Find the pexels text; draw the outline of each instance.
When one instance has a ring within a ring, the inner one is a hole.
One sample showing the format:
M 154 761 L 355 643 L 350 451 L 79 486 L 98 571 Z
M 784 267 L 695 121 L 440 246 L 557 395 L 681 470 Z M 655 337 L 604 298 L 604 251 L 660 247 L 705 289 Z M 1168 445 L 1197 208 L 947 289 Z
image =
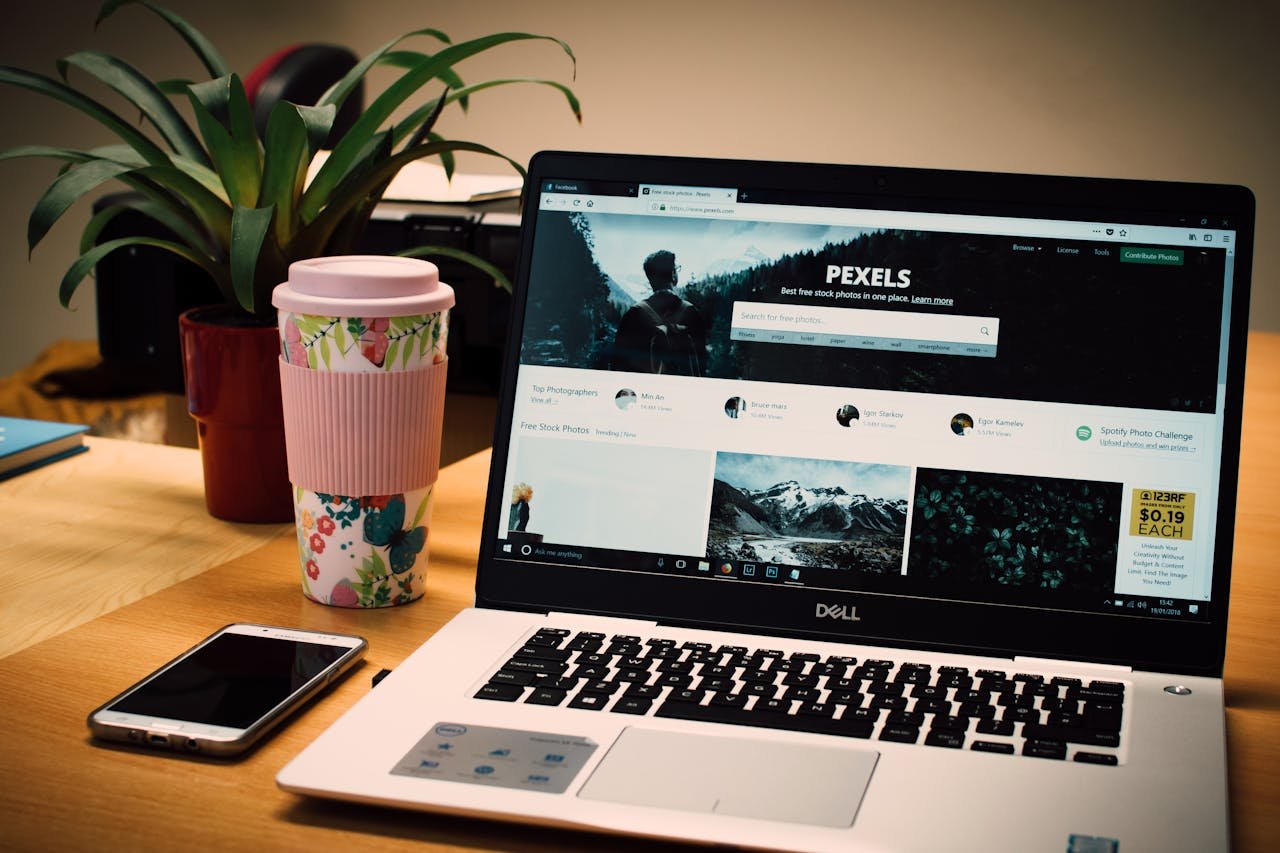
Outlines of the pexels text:
M 911 270 L 905 269 L 894 270 L 889 268 L 882 268 L 828 265 L 826 271 L 826 283 L 830 284 L 836 281 L 843 285 L 855 286 L 907 288 L 910 284 Z

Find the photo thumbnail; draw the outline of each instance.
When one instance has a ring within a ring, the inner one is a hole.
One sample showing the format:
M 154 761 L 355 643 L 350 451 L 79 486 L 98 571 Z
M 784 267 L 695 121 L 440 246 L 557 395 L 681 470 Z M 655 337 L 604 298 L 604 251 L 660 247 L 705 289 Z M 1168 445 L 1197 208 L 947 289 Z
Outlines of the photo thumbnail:
M 910 469 L 904 466 L 720 452 L 716 456 L 707 551 L 718 558 L 897 575 L 902 569 Z

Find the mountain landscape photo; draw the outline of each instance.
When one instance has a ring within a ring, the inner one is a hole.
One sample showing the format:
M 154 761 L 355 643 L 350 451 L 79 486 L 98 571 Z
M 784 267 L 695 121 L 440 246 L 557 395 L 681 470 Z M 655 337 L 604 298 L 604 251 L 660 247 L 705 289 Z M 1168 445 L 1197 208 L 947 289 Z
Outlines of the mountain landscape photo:
M 712 493 L 708 552 L 721 559 L 748 560 L 791 566 L 805 566 L 893 575 L 901 571 L 906 526 L 908 469 L 895 466 L 720 453 Z M 761 476 L 789 471 L 797 475 L 765 486 L 759 485 Z

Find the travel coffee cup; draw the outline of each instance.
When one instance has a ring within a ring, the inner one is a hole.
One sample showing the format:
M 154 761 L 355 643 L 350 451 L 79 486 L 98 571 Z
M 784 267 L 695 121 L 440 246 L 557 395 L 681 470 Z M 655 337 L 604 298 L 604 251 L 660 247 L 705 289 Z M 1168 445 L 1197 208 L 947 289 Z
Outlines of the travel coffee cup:
M 385 256 L 338 256 L 291 263 L 288 280 L 273 291 L 281 338 L 280 368 L 289 474 L 292 483 L 303 592 L 319 603 L 348 607 L 383 607 L 411 602 L 423 595 L 433 486 L 438 472 L 446 371 L 447 312 L 454 303 L 453 289 L 440 282 L 436 266 L 423 260 Z

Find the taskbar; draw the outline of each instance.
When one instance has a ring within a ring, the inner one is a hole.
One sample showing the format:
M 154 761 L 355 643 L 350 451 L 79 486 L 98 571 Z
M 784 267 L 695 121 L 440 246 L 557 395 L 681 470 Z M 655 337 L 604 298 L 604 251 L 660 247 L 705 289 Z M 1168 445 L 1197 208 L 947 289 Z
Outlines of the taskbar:
M 793 565 L 733 557 L 631 551 L 545 542 L 540 534 L 511 531 L 495 543 L 495 555 L 500 559 L 597 569 L 637 572 L 661 575 L 837 591 L 897 595 L 993 605 L 1021 606 L 1052 610 L 1182 621 L 1211 622 L 1212 606 L 1208 601 L 1151 596 L 1055 591 L 1050 602 L 1043 590 L 1023 590 L 1016 588 L 949 584 L 937 577 L 924 581 L 928 588 L 921 588 L 919 580 L 904 573 L 883 574 L 862 572 L 850 568 Z
M 778 585 L 850 591 L 860 587 L 858 573 L 847 569 L 807 566 L 795 566 L 732 558 L 723 559 L 705 555 L 641 552 L 551 543 L 544 542 L 541 535 L 511 531 L 507 538 L 497 540 L 495 554 L 500 558 L 535 562 L 722 580 L 731 580 Z

